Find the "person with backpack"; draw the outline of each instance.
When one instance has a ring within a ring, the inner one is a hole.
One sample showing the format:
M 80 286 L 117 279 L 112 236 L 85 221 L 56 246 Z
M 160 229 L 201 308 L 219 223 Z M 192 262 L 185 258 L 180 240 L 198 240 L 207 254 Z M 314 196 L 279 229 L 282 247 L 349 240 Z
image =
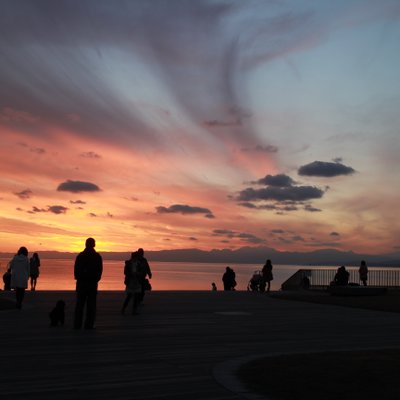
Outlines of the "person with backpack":
M 150 266 L 147 260 L 144 256 L 144 252 L 143 248 L 139 248 L 137 251 L 138 257 L 138 265 L 137 269 L 139 278 L 141 285 L 141 293 L 139 298 L 139 302 L 142 303 L 145 295 L 145 291 L 150 291 L 152 288 L 150 283 L 148 279 L 146 278 L 152 279 L 152 273 L 150 267 Z
M 140 302 L 142 291 L 141 277 L 138 270 L 139 258 L 138 251 L 131 253 L 131 258 L 125 261 L 124 273 L 125 277 L 124 281 L 126 288 L 126 296 L 121 310 L 121 314 L 124 314 L 125 310 L 127 307 L 131 299 L 133 299 L 132 315 L 138 314 L 137 309 Z

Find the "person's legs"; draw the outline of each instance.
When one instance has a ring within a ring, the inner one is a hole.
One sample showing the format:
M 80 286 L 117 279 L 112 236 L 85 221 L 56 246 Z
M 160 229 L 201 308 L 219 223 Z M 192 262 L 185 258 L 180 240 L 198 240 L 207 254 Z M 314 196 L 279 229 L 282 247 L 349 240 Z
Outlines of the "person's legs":
M 15 289 L 16 295 L 16 307 L 19 309 L 23 308 L 22 307 L 22 302 L 24 297 L 25 289 L 23 288 L 17 288 Z
M 87 301 L 86 316 L 84 326 L 85 329 L 93 329 L 95 320 L 96 312 L 96 310 L 97 290 L 92 288 L 89 292 L 87 297 Z
M 76 302 L 74 320 L 74 329 L 80 329 L 82 326 L 83 316 L 83 312 L 87 296 L 86 291 L 80 290 L 76 292 Z
M 123 314 L 129 302 L 132 297 L 132 293 L 127 293 L 127 294 L 122 307 L 121 312 Z
M 142 303 L 144 299 L 145 293 L 145 291 L 143 283 L 142 282 L 141 288 L 141 292 L 140 292 L 138 297 L 139 301 L 139 303 Z
M 141 293 L 134 293 L 133 298 L 133 303 L 132 314 L 138 314 L 137 309 L 139 305 L 141 296 Z

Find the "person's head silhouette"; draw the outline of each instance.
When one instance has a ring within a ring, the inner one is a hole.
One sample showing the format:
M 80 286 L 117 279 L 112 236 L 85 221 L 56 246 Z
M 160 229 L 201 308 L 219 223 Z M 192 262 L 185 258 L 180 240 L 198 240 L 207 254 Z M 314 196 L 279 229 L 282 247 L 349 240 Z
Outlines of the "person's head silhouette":
M 88 238 L 87 240 L 86 238 L 86 242 L 85 244 L 86 248 L 90 249 L 94 249 L 96 244 L 95 241 L 96 240 L 92 238 Z
M 28 256 L 28 251 L 26 247 L 20 247 L 20 249 L 19 249 L 17 254 L 20 255 Z

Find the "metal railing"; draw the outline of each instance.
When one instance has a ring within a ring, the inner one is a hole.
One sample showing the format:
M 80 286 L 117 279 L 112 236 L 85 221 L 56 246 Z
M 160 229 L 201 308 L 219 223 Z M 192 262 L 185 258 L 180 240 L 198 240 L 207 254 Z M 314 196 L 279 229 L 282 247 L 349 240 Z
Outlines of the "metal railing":
M 283 290 L 299 288 L 303 287 L 305 281 L 308 281 L 310 288 L 327 288 L 333 280 L 337 270 L 336 268 L 327 269 L 300 269 L 293 275 L 285 281 L 282 285 Z M 383 268 L 381 269 L 370 269 L 368 273 L 368 280 L 367 282 L 368 286 L 392 288 L 400 288 L 400 269 L 388 269 Z M 347 269 L 350 275 L 349 279 L 349 283 L 362 284 L 359 278 L 358 268 L 356 269 Z

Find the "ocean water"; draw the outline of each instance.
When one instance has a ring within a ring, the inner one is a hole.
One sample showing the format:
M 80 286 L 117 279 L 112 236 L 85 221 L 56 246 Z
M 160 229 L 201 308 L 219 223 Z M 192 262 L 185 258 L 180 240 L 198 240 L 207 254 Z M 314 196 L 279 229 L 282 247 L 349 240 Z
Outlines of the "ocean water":
M 211 290 L 211 283 L 215 282 L 219 291 L 223 289 L 222 276 L 228 264 L 216 263 L 158 262 L 149 261 L 153 276 L 151 282 L 153 290 Z M 75 290 L 75 283 L 73 272 L 74 260 L 56 259 L 41 259 L 40 275 L 37 284 L 37 290 Z M 99 285 L 99 290 L 124 290 L 123 277 L 124 261 L 104 260 L 103 265 L 103 275 Z M 228 265 L 236 271 L 237 290 L 246 290 L 249 281 L 254 271 L 261 269 L 263 265 L 249 264 Z M 276 265 L 273 270 L 274 278 L 271 286 L 272 290 L 279 290 L 281 283 L 302 267 L 287 265 Z M 9 260 L 0 259 L 0 271 L 5 272 Z
M 211 290 L 211 283 L 215 282 L 219 291 L 223 289 L 222 276 L 228 263 L 200 263 L 178 262 L 153 262 L 149 260 L 153 275 L 151 282 L 153 290 Z M 75 290 L 75 283 L 73 272 L 74 260 L 56 259 L 41 259 L 40 275 L 37 284 L 37 290 Z M 99 285 L 99 290 L 124 290 L 124 261 L 103 260 L 103 275 Z M 274 279 L 271 283 L 271 290 L 279 290 L 282 283 L 299 269 L 333 269 L 334 267 L 319 266 L 273 265 L 273 272 Z M 247 290 L 248 283 L 255 271 L 261 270 L 263 264 L 228 264 L 236 272 L 237 290 Z M 1 275 L 5 272 L 9 259 L 0 259 L 0 269 Z M 357 269 L 349 267 L 349 271 Z M 376 268 L 369 268 L 370 272 Z

